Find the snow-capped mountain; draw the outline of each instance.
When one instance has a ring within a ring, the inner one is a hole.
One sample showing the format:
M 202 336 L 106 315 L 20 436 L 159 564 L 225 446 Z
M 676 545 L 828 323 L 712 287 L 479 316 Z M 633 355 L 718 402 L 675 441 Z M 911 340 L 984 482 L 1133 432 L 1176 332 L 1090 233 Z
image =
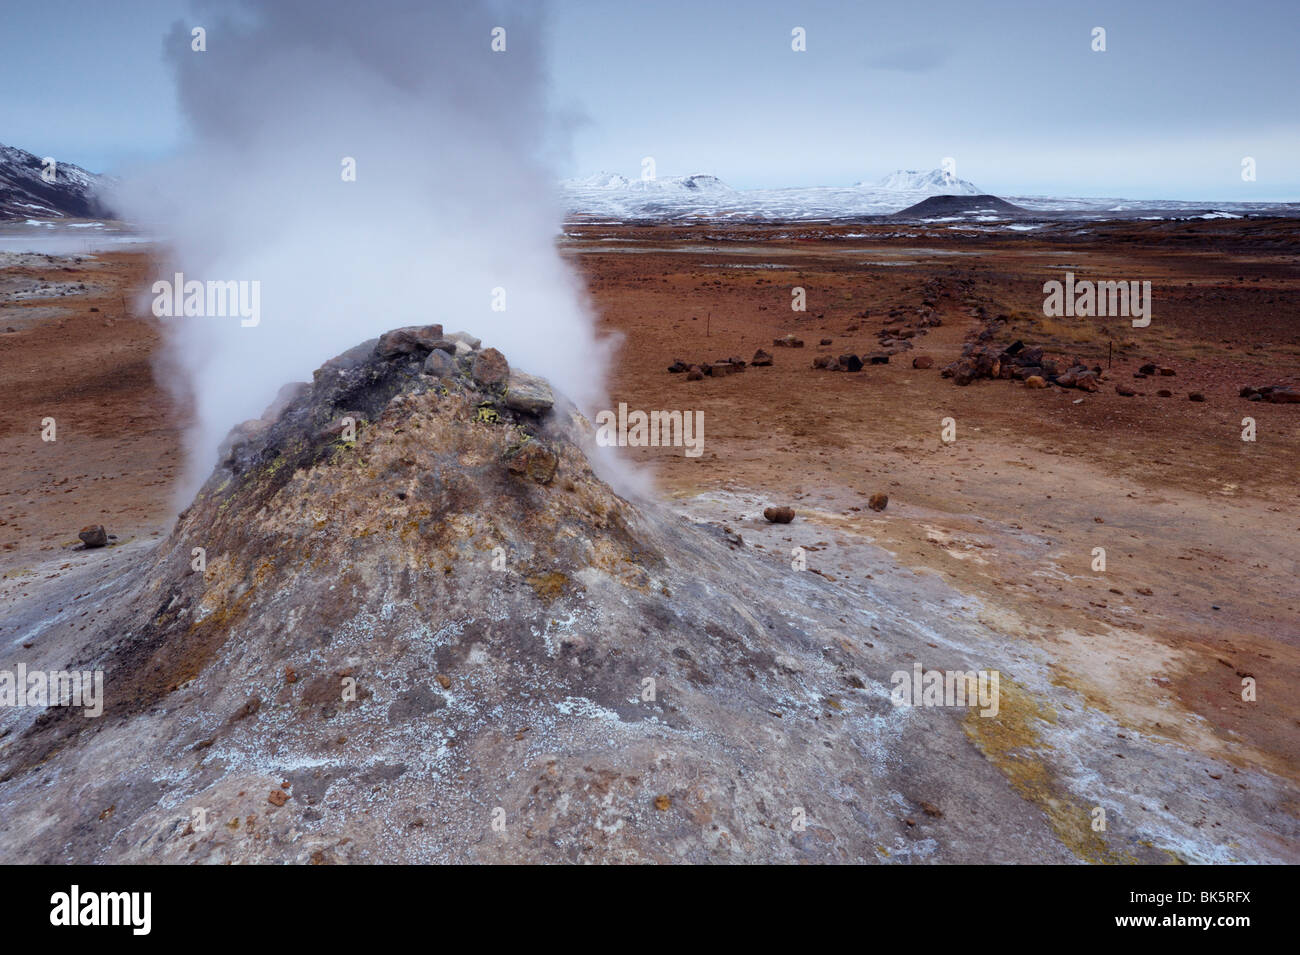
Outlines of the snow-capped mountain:
M 872 188 L 865 183 L 858 183 L 858 187 L 871 188 L 886 192 L 898 192 L 930 196 L 949 195 L 979 195 L 983 192 L 979 187 L 942 169 L 936 169 L 927 171 L 909 170 L 897 170 L 885 177 Z
M 891 214 L 935 195 L 983 195 L 981 188 L 937 169 L 929 171 L 898 170 L 872 186 L 861 182 L 855 186 L 741 190 L 733 189 L 712 175 L 697 175 L 633 181 L 616 174 L 603 173 L 562 183 L 562 192 L 569 213 L 622 219 L 814 219 Z
M 639 192 L 657 194 L 670 194 L 686 192 L 732 192 L 731 188 L 714 176 L 702 174 L 682 177 L 628 179 L 621 175 L 602 172 L 588 177 L 567 180 L 562 184 L 566 191 L 598 190 L 603 191 L 629 190 Z
M 561 183 L 562 196 L 569 214 L 620 221 L 726 220 L 801 221 L 847 219 L 894 215 L 934 197 L 984 197 L 985 189 L 936 168 L 928 171 L 897 170 L 875 183 L 861 183 L 851 186 L 736 190 L 711 175 L 699 175 L 643 180 L 605 173 Z M 1199 202 L 1156 200 L 1091 199 L 1006 196 L 1014 206 L 996 207 L 998 199 L 970 209 L 969 214 L 939 219 L 945 221 L 967 218 L 990 220 L 1052 213 L 1080 219 L 1195 217 L 1205 218 L 1226 215 L 1300 215 L 1300 203 Z
M 0 219 L 104 218 L 110 215 L 99 197 L 104 179 L 71 163 L 55 162 L 53 182 L 48 182 L 41 176 L 46 167 L 42 158 L 18 148 L 0 145 Z

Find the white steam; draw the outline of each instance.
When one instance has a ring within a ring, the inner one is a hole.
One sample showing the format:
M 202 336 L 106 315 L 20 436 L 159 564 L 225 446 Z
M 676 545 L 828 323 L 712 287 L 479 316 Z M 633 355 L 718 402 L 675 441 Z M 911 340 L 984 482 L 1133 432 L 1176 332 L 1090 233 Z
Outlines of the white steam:
M 164 42 L 193 136 L 181 155 L 127 184 L 119 200 L 129 217 L 162 231 L 170 250 L 153 278 L 261 282 L 260 324 L 242 328 L 239 317 L 168 317 L 171 352 L 167 366 L 180 372 L 177 389 L 193 398 L 197 421 L 189 440 L 188 493 L 208 475 L 221 440 L 234 424 L 261 414 L 283 383 L 308 379 L 322 361 L 390 328 L 437 322 L 449 332 L 465 329 L 503 351 L 512 365 L 544 375 L 585 409 L 601 398 L 607 347 L 596 341 L 583 289 L 554 247 L 562 218 L 545 155 L 554 144 L 546 104 L 542 25 L 533 2 L 495 13 L 478 1 L 387 0 L 374 4 L 324 0 L 278 0 L 268 3 L 200 5 L 191 22 L 177 24 Z M 205 29 L 206 52 L 191 50 L 191 29 Z M 506 52 L 492 52 L 495 27 L 506 29 Z M 342 180 L 344 157 L 356 162 L 356 181 Z M 491 309 L 496 288 L 505 289 L 505 311 Z

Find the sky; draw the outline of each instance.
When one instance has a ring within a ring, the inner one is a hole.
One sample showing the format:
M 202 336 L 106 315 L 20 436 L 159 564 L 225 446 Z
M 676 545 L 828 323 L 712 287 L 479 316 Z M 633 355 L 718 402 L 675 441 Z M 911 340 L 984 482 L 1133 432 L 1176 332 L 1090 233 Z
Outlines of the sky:
M 1300 2 L 1296 0 L 1123 0 L 988 2 L 969 0 L 876 3 L 865 0 L 688 0 L 553 0 L 545 26 L 512 30 L 509 4 L 499 4 L 508 44 L 541 45 L 548 61 L 554 134 L 548 156 L 558 177 L 607 172 L 639 178 L 644 157 L 653 157 L 658 176 L 714 174 L 736 189 L 874 182 L 895 169 L 934 169 L 951 156 L 958 176 L 996 194 L 1300 202 Z M 0 142 L 108 173 L 128 171 L 134 162 L 167 156 L 188 136 L 163 52 L 164 37 L 174 23 L 203 25 L 189 0 L 42 0 L 38 4 L 0 0 Z M 1256 180 L 1242 180 L 1243 158 L 1254 159 Z M 793 29 L 804 30 L 806 50 L 792 50 Z M 1105 29 L 1105 51 L 1093 51 L 1096 27 Z M 366 29 L 366 4 L 357 3 L 357 30 Z M 465 37 L 489 54 L 490 37 Z

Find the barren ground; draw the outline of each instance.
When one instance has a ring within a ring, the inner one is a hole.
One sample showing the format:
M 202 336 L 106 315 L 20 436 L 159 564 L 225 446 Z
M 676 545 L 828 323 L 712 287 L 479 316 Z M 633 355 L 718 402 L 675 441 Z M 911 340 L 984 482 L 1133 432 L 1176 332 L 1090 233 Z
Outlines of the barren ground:
M 1300 406 L 1249 402 L 1237 395 L 1242 384 L 1300 383 L 1300 239 L 1292 222 L 1104 223 L 1083 236 L 1064 230 L 1016 235 L 875 227 L 574 227 L 563 248 L 588 281 L 603 331 L 625 336 L 609 383 L 613 407 L 705 411 L 705 451 L 698 459 L 671 448 L 626 449 L 626 456 L 654 467 L 660 488 L 684 509 L 727 522 L 750 543 L 781 552 L 802 544 L 816 573 L 866 584 L 889 568 L 866 565 L 857 546 L 874 542 L 903 567 L 940 577 L 974 602 L 994 630 L 1047 649 L 1058 681 L 1136 732 L 1169 738 L 1208 755 L 1300 783 L 1300 665 L 1297 560 L 1300 555 Z M 160 534 L 171 523 L 183 411 L 153 381 L 161 334 L 155 320 L 126 314 L 124 290 L 144 283 L 147 262 L 141 253 L 111 253 L 80 261 L 26 259 L 0 273 L 0 567 L 6 599 L 22 599 L 24 578 L 55 573 L 83 523 L 103 523 L 123 543 Z M 994 340 L 1039 345 L 1108 369 L 1101 391 L 1029 390 L 1017 381 L 979 381 L 961 388 L 938 372 L 981 327 L 979 307 L 988 318 L 1005 315 Z M 1071 268 L 1079 278 L 1151 280 L 1155 305 L 1151 327 L 1134 330 L 1125 320 L 1043 319 L 1041 285 Z M 891 307 L 912 314 L 928 298 L 943 322 L 888 364 L 849 374 L 813 370 L 814 355 L 873 352 Z M 759 346 L 775 355 L 774 366 L 694 382 L 665 370 L 673 360 L 749 359 Z M 792 504 L 799 515 L 791 525 L 767 525 L 758 514 L 763 503 Z M 1148 361 L 1175 369 L 1174 377 L 1135 380 L 1132 373 Z M 1220 788 L 1247 784 L 1210 776 L 1195 782 L 1212 802 Z M 791 332 L 808 343 L 801 349 L 773 348 L 772 340 Z M 792 286 L 807 290 L 807 312 L 790 311 Z M 884 512 L 868 510 L 865 499 L 878 490 L 890 495 Z M 58 441 L 39 440 L 44 417 L 57 420 Z M 1258 701 L 1242 702 L 1244 677 L 1258 680 Z M 957 441 L 940 442 L 944 417 L 956 421 Z M 1091 570 L 1095 547 L 1107 550 L 1106 573 Z M 1257 441 L 1240 440 L 1245 416 L 1256 421 Z M 1147 394 L 1121 398 L 1114 384 L 1129 383 Z M 913 370 L 914 355 L 933 355 L 933 369 Z

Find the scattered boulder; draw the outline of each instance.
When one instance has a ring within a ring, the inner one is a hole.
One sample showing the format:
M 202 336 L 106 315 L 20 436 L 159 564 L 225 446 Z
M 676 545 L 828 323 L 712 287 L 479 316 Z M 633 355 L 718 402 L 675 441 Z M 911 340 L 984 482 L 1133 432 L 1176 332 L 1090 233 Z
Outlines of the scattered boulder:
M 780 338 L 773 339 L 773 345 L 777 347 L 789 347 L 800 348 L 804 347 L 804 342 L 792 334 L 788 334 Z
M 750 362 L 750 364 L 756 367 L 772 366 L 773 362 L 773 355 L 760 348 L 754 354 Z
M 1157 395 L 1162 398 L 1168 398 L 1173 396 L 1171 390 L 1167 389 L 1160 389 L 1157 391 Z
M 848 372 L 860 372 L 864 364 L 859 356 L 851 354 L 846 354 L 838 357 L 838 363 L 841 369 Z
M 1206 400 L 1204 395 L 1199 392 L 1191 392 L 1188 397 L 1190 401 L 1197 402 L 1203 402 Z
M 707 371 L 713 377 L 724 377 L 739 372 L 741 369 L 729 362 L 717 362 L 709 364 Z
M 913 369 L 928 369 L 932 367 L 934 363 L 932 356 L 920 355 L 913 358 L 912 365 Z
M 1118 395 L 1126 397 L 1132 397 L 1137 395 L 1136 390 L 1128 386 L 1117 384 L 1114 389 Z
M 1270 403 L 1300 403 L 1300 394 L 1292 386 L 1282 385 L 1266 385 L 1264 386 L 1245 386 L 1239 391 L 1240 396 L 1252 401 L 1266 401 Z
M 695 381 L 702 380 L 705 376 L 703 370 L 697 365 L 692 365 L 689 369 L 686 375 L 686 381 Z
M 887 506 L 889 500 L 888 495 L 882 492 L 876 492 L 869 497 L 868 506 L 875 511 L 883 511 Z
M 669 373 L 682 373 L 688 371 L 690 366 L 685 362 L 680 359 L 676 359 L 667 369 Z
M 890 354 L 882 353 L 875 353 L 868 356 L 869 363 L 873 365 L 881 365 L 889 363 Z
M 1159 375 L 1167 377 L 1171 377 L 1177 375 L 1174 369 L 1167 367 L 1159 367 Z
M 765 519 L 772 523 L 788 524 L 794 519 L 795 513 L 793 508 L 788 506 L 772 506 L 767 508 L 762 512 Z
M 1046 379 L 1038 375 L 1032 375 L 1025 379 L 1025 387 L 1033 389 L 1039 389 L 1048 387 Z
M 829 346 L 834 340 L 830 338 L 824 338 L 820 340 L 819 345 L 824 346 Z
M 82 527 L 78 535 L 86 550 L 106 546 L 108 542 L 108 536 L 104 526 L 95 524 Z
M 1145 376 L 1152 376 L 1156 375 L 1158 370 L 1156 365 L 1150 363 L 1142 365 L 1139 369 L 1138 374 Z

